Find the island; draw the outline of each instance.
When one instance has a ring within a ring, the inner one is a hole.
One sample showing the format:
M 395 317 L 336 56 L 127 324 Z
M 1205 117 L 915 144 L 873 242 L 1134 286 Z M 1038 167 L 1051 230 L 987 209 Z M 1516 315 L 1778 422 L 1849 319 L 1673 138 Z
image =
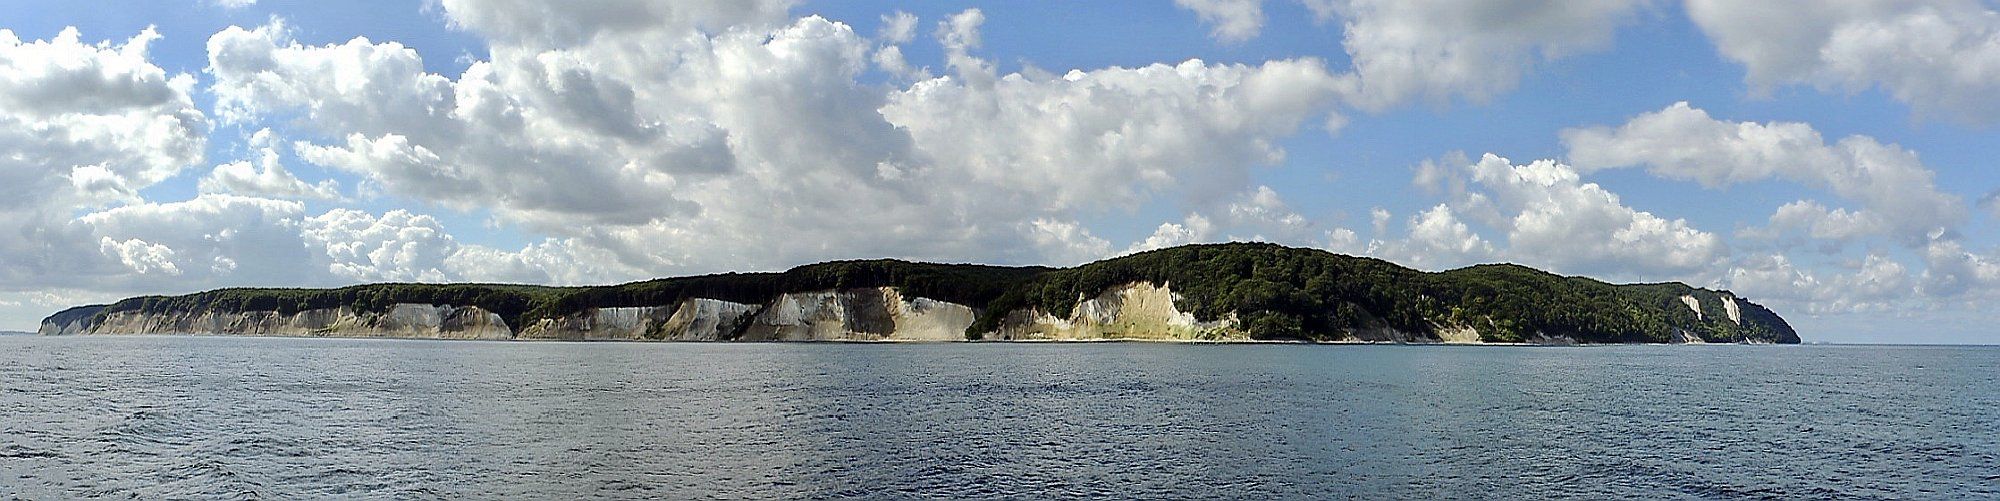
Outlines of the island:
M 145 296 L 64 310 L 44 319 L 42 335 L 174 334 L 520 340 L 794 341 L 1069 341 L 1102 340 L 1568 344 L 1649 343 L 1799 344 L 1798 334 L 1773 311 L 1730 293 L 1673 283 L 1615 285 L 1585 277 L 1562 276 L 1518 265 L 1486 264 L 1439 272 L 1423 272 L 1378 259 L 1265 243 L 1185 244 L 1066 268 L 927 263 L 885 259 L 824 262 L 768 273 L 731 273 L 659 279 L 607 286 L 561 287 L 528 285 L 385 283 L 327 289 L 229 288 L 177 296 Z

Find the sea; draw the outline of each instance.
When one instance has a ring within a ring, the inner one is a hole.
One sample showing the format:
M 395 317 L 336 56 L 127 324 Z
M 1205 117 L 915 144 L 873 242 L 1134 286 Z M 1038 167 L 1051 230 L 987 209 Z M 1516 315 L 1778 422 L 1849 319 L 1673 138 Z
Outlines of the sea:
M 2000 348 L 1911 346 L 1611 346 L 1581 347 L 1092 343 L 1006 344 L 663 344 L 185 337 L 0 337 L 0 499 L 434 499 L 946 498 L 1517 499 L 2000 499 Z

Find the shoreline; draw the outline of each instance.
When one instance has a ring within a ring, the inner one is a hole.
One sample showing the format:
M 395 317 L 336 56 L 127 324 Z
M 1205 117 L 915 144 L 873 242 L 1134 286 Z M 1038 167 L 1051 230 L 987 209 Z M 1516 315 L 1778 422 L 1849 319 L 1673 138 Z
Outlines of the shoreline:
M 1169 345 L 1287 345 L 1310 346 L 1453 346 L 1476 347 L 1555 347 L 1684 346 L 1783 346 L 1777 343 L 1591 343 L 1459 342 L 1412 342 L 1345 340 L 1323 341 L 1294 340 L 1121 338 L 1076 339 L 968 340 L 868 339 L 705 341 L 629 339 L 499 339 L 391 336 L 309 336 L 223 334 L 207 333 L 158 333 L 47 335 L 29 333 L 29 337 L 52 338 L 105 338 L 150 337 L 370 340 L 390 340 L 515 343 L 621 343 L 644 344 L 815 344 L 908 345 L 955 344 L 1107 344 L 1142 343 Z

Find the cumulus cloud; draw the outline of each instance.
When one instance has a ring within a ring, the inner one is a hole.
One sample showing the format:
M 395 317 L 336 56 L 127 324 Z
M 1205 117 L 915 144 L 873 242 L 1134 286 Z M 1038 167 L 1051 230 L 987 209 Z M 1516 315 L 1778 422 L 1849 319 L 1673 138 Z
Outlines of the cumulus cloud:
M 1356 238 L 1352 231 L 1338 228 L 1317 232 L 1314 223 L 1292 210 L 1277 192 L 1268 186 L 1259 186 L 1238 196 L 1205 215 L 1202 211 L 1191 212 L 1180 221 L 1161 223 L 1152 234 L 1128 247 L 1124 253 L 1130 253 L 1194 243 L 1208 243 L 1224 241 L 1261 241 L 1303 246 L 1331 246 Z
M 351 209 L 336 209 L 326 213 L 303 220 L 300 233 L 308 248 L 321 250 L 329 262 L 327 271 L 338 277 L 356 281 L 439 282 L 448 278 L 444 270 L 446 260 L 459 251 L 459 245 L 434 218 L 397 209 L 379 216 Z
M 943 18 L 935 34 L 947 51 L 948 76 L 910 70 L 907 88 L 862 84 L 862 73 L 884 62 L 887 43 L 913 36 L 915 17 L 892 16 L 874 41 L 823 17 L 773 20 L 759 4 L 724 12 L 684 3 L 618 3 L 652 24 L 561 19 L 537 21 L 540 6 L 444 2 L 446 13 L 462 27 L 488 36 L 492 55 L 454 78 L 424 72 L 420 55 L 400 44 L 362 39 L 316 47 L 293 42 L 282 25 L 226 29 L 208 40 L 219 115 L 250 126 L 309 116 L 293 148 L 306 162 L 356 174 L 391 194 L 436 201 L 457 209 L 493 211 L 499 220 L 578 245 L 602 249 L 622 264 L 657 274 L 777 267 L 833 257 L 903 257 L 1020 262 L 1056 261 L 1108 254 L 1109 244 L 1073 224 L 1081 216 L 1162 199 L 1212 208 L 1247 187 L 1250 171 L 1282 160 L 1278 141 L 1332 108 L 1339 80 L 1314 59 L 1279 60 L 1256 65 L 1188 62 L 1127 68 L 1001 74 L 977 54 L 985 14 L 973 9 Z M 511 265 L 522 276 L 547 276 L 546 269 Z
M 298 202 L 229 195 L 207 194 L 182 202 L 133 204 L 88 214 L 71 223 L 72 231 L 97 237 L 100 253 L 128 267 L 113 274 L 98 269 L 98 284 L 147 289 L 167 288 L 173 285 L 239 283 L 238 276 L 270 285 L 319 282 L 300 270 L 299 263 L 308 262 L 306 248 L 300 242 L 297 223 L 305 208 Z M 162 279 L 160 271 L 174 278 L 170 281 Z M 126 270 L 139 276 L 122 276 Z
M 1434 271 L 1490 261 L 1498 253 L 1495 246 L 1458 218 L 1447 204 L 1440 204 L 1411 216 L 1407 222 L 1408 234 L 1402 239 L 1374 240 L 1364 252 L 1416 268 Z
M 1923 165 L 1915 152 L 1859 135 L 1829 143 L 1808 124 L 1793 122 L 1736 122 L 1714 119 L 1706 112 L 1682 101 L 1659 111 L 1642 114 L 1620 126 L 1571 129 L 1561 133 L 1572 164 L 1584 171 L 1642 165 L 1655 175 L 1671 179 L 1692 180 L 1713 188 L 1766 179 L 1782 179 L 1829 191 L 1862 207 L 1833 213 L 1815 203 L 1800 204 L 1773 216 L 1773 225 L 1817 224 L 1820 237 L 1847 239 L 1862 234 L 1887 234 L 1917 246 L 1931 234 L 1956 226 L 1967 216 L 1963 199 L 1937 189 L 1933 172 Z
M 1941 239 L 1932 242 L 1924 248 L 1923 257 L 1928 267 L 1922 274 L 1921 292 L 1935 296 L 1952 297 L 1964 295 L 1971 291 L 1990 292 L 2000 289 L 2000 256 L 1978 254 L 1965 249 L 1961 242 Z
M 1904 264 L 1880 253 L 1869 253 L 1860 259 L 1837 262 L 1829 266 L 1819 267 L 1795 262 L 1784 254 L 1751 254 L 1731 266 L 1717 283 L 1744 297 L 1775 307 L 1811 314 L 1837 314 L 1921 309 L 1935 306 L 1927 302 L 1940 298 L 1938 291 L 1924 283 L 1935 273 L 1926 271 L 1921 277 Z
M 258 158 L 254 164 L 250 161 L 237 161 L 216 166 L 209 175 L 201 179 L 198 186 L 201 191 L 207 193 L 229 193 L 276 198 L 331 200 L 340 198 L 337 181 L 325 180 L 310 184 L 298 178 L 282 165 L 272 133 L 267 129 L 259 131 L 252 136 L 250 143 L 257 148 Z
M 1107 257 L 1111 249 L 1109 241 L 1094 235 L 1086 228 L 1077 222 L 1042 218 L 1029 222 L 1028 242 L 1049 258 L 1051 263 L 1057 265 L 1072 265 Z
M 1259 66 L 1213 65 L 1196 60 L 1180 64 L 1070 72 L 1055 79 L 1035 80 L 1016 73 L 995 79 L 993 87 L 983 89 L 951 78 L 922 82 L 891 97 L 881 115 L 909 131 L 923 153 L 942 166 L 971 175 L 975 184 L 1031 193 L 1057 208 L 1087 207 L 1096 204 L 1133 205 L 1147 193 L 1177 184 L 1204 191 L 1199 196 L 1219 197 L 1247 184 L 1247 166 L 1269 165 L 1284 158 L 1273 140 L 1293 133 L 1300 123 L 1329 103 L 1334 80 L 1317 60 L 1280 60 Z
M 135 204 L 83 215 L 65 227 L 67 240 L 92 242 L 78 251 L 93 251 L 61 268 L 71 281 L 86 277 L 93 286 L 108 289 L 170 292 L 226 286 L 330 286 L 364 282 L 503 281 L 537 283 L 604 283 L 650 276 L 618 265 L 616 257 L 569 240 L 550 239 L 512 252 L 461 244 L 434 217 L 398 209 L 378 214 L 352 209 L 335 209 L 309 216 L 300 202 L 222 194 L 203 194 L 185 202 Z
M 115 259 L 137 274 L 159 273 L 176 277 L 182 273 L 174 262 L 174 250 L 163 245 L 152 244 L 139 239 L 114 240 L 109 237 L 100 237 L 100 252 Z
M 535 0 L 443 0 L 442 4 L 449 19 L 455 26 L 473 31 L 507 45 L 558 46 L 584 44 L 603 38 L 633 37 L 643 39 L 661 30 L 678 35 L 699 31 L 714 33 L 745 25 L 764 25 L 782 22 L 793 0 L 750 0 L 663 2 L 651 0 L 597 0 L 586 2 L 551 3 Z
M 1583 172 L 1625 167 L 1642 167 L 1657 177 L 1695 182 L 1712 189 L 1776 179 L 1830 192 L 1851 207 L 1839 207 L 1808 199 L 1777 206 L 1764 226 L 1744 228 L 1738 234 L 1749 241 L 1775 243 L 1780 251 L 1803 246 L 1822 252 L 1831 263 L 1799 263 L 1794 255 L 1762 252 L 1737 259 L 1717 282 L 1721 285 L 1818 313 L 1883 310 L 1893 305 L 1922 305 L 1996 287 L 1991 257 L 1965 250 L 1956 230 L 1969 219 L 1969 206 L 1960 196 L 1943 191 L 1915 152 L 1859 135 L 1830 142 L 1808 124 L 1792 122 L 1736 122 L 1717 119 L 1685 103 L 1677 103 L 1659 111 L 1642 114 L 1622 125 L 1571 129 L 1561 133 L 1571 163 Z M 1920 274 L 1888 254 L 1872 250 L 1861 260 L 1845 260 L 1839 257 L 1851 244 L 1881 237 L 1919 252 L 1924 268 Z
M 0 82 L 0 183 L 10 187 L 12 194 L 0 203 L 0 210 L 15 212 L 46 207 L 93 206 L 129 198 L 133 191 L 156 183 L 201 160 L 208 123 L 189 95 L 195 80 L 188 74 L 170 75 L 147 59 L 147 50 L 160 36 L 150 27 L 122 44 L 82 42 L 79 31 L 68 27 L 52 39 L 23 42 L 11 31 L 0 29 Z
M 74 273 L 107 273 L 142 268 L 151 273 L 167 272 L 174 258 L 154 239 L 114 238 L 110 243 L 73 227 L 72 216 L 78 211 L 139 202 L 138 193 L 203 160 L 208 122 L 190 97 L 195 78 L 185 74 L 170 74 L 149 60 L 149 46 L 161 37 L 150 27 L 121 43 L 84 41 L 79 31 L 69 27 L 50 40 L 21 41 L 11 30 L 0 29 L 0 122 L 0 185 L 9 189 L 0 204 L 0 264 L 0 286 L 31 288 L 62 280 Z
M 1710 269 L 1729 251 L 1718 235 L 1696 229 L 1682 219 L 1669 219 L 1624 205 L 1619 196 L 1597 184 L 1584 181 L 1575 168 L 1549 159 L 1518 165 L 1505 158 L 1488 153 L 1474 163 L 1444 168 L 1463 182 L 1453 183 L 1452 207 L 1467 217 L 1485 224 L 1504 234 L 1506 245 L 1500 255 L 1514 261 L 1568 273 L 1643 279 L 1690 276 Z M 1460 234 L 1450 213 L 1431 214 L 1420 215 L 1412 227 L 1423 227 L 1442 242 L 1455 242 L 1462 247 L 1470 239 Z
M 457 280 L 490 282 L 565 285 L 597 285 L 658 277 L 645 270 L 625 265 L 620 257 L 600 246 L 587 245 L 575 239 L 555 239 L 551 238 L 526 245 L 517 251 L 507 251 L 479 245 L 461 245 L 458 251 L 446 258 L 444 265 L 447 275 Z
M 424 71 L 417 53 L 392 41 L 376 45 L 363 37 L 338 45 L 304 46 L 290 40 L 281 24 L 247 30 L 233 26 L 209 38 L 209 72 L 216 77 L 217 112 L 232 123 L 299 112 L 310 118 L 305 125 L 343 141 L 335 144 L 301 143 L 295 149 L 308 162 L 353 172 L 403 195 L 433 200 L 461 209 L 498 206 L 525 214 L 551 214 L 601 222 L 639 222 L 688 208 L 674 196 L 677 172 L 728 169 L 722 135 L 709 126 L 645 122 L 629 108 L 630 87 L 597 80 L 581 59 L 556 57 L 522 60 L 526 74 L 517 75 L 527 92 L 509 93 L 487 63 L 474 64 L 458 82 Z M 545 182 L 554 173 L 562 173 L 562 182 Z
M 1363 109 L 1380 110 L 1418 98 L 1438 104 L 1457 98 L 1481 103 L 1516 87 L 1524 72 L 1539 62 L 1607 48 L 1617 27 L 1634 17 L 1646 0 L 1610 0 L 1575 2 L 1524 0 L 1465 2 L 1446 0 L 1314 0 L 1306 4 L 1322 16 L 1342 19 L 1345 31 L 1343 45 L 1353 62 L 1353 71 L 1360 78 L 1349 99 Z
M 1654 0 L 1610 0 L 1579 2 L 1552 2 L 1541 0 L 1511 0 L 1472 2 L 1445 0 L 1299 0 L 1321 22 L 1339 20 L 1344 31 L 1342 45 L 1353 63 L 1351 78 L 1342 84 L 1351 104 L 1376 112 L 1417 99 L 1441 105 L 1457 98 L 1480 104 L 1514 88 L 1526 72 L 1541 62 L 1608 48 L 1616 30 Z M 1191 12 L 1211 30 L 1210 37 L 1225 43 L 1237 43 L 1256 37 L 1264 26 L 1263 0 L 1176 0 L 1176 5 Z
M 1746 2 L 1726 0 L 1689 0 L 1687 10 L 1694 21 L 1707 33 L 1723 56 L 1744 65 L 1750 85 L 1762 91 L 1784 84 L 1804 84 L 1850 92 L 1878 88 L 1921 112 L 1984 124 L 2000 119 L 2000 15 L 1991 4 L 1973 0 L 1870 0 L 1839 2 L 1800 0 Z
M 1158 226 L 1153 233 L 1144 239 L 1133 244 L 1127 251 L 1136 252 L 1166 248 L 1185 244 L 1206 242 L 1214 238 L 1215 230 L 1214 224 L 1205 216 L 1197 213 L 1186 216 L 1181 222 L 1166 222 Z
M 1842 245 L 1868 236 L 1886 233 L 1892 230 L 1891 224 L 1874 212 L 1854 211 L 1838 208 L 1829 208 L 1813 200 L 1802 200 L 1780 206 L 1770 217 L 1768 227 L 1745 229 L 1743 236 L 1779 241 L 1789 246 L 1802 244 L 1809 240 L 1833 244 L 1822 247 L 1829 252 L 1838 251 Z
M 876 38 L 886 44 L 893 45 L 908 43 L 915 38 L 918 19 L 915 15 L 898 9 L 890 14 L 881 16 L 882 26 L 879 31 Z
M 1264 21 L 1264 15 L 1262 11 L 1262 0 L 1175 0 L 1175 4 L 1182 8 L 1194 12 L 1204 24 L 1211 26 L 1210 35 L 1218 40 L 1231 43 L 1244 41 L 1254 37 L 1261 31 Z

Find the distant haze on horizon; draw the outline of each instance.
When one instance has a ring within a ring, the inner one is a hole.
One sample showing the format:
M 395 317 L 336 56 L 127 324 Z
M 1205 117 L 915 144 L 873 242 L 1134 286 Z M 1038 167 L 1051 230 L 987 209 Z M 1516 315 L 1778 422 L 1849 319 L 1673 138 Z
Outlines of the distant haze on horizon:
M 1500 261 L 1615 282 L 1675 281 L 1734 292 L 1783 314 L 1808 342 L 2000 343 L 2000 217 L 2000 6 L 1979 1 L 1498 0 L 1201 0 L 1044 3 L 601 0 L 596 2 L 187 0 L 118 6 L 0 0 L 0 184 L 11 187 L 0 218 L 0 330 L 32 330 L 42 317 L 72 305 L 232 286 L 321 287 L 387 281 L 599 284 L 860 258 L 1062 266 L 1184 243 L 1257 240 L 1381 258 L 1429 271 Z

